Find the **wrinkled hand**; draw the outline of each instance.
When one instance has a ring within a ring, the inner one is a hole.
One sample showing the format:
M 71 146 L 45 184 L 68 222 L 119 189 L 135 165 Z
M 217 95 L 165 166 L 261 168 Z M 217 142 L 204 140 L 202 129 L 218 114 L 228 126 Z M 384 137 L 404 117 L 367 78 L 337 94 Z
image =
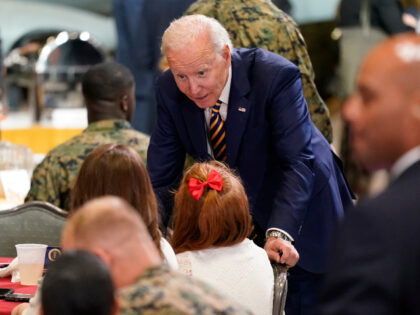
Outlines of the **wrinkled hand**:
M 293 267 L 297 263 L 299 259 L 299 255 L 297 251 L 293 245 L 288 241 L 279 238 L 271 237 L 267 239 L 264 248 L 268 255 L 269 259 L 278 263 L 285 264 L 289 267 Z M 281 257 L 279 252 L 282 253 Z

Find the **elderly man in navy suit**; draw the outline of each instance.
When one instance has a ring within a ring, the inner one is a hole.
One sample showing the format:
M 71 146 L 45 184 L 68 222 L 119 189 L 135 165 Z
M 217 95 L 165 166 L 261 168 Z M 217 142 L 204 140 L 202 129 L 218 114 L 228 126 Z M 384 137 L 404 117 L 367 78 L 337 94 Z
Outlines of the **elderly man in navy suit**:
M 352 145 L 358 161 L 365 167 L 371 170 L 382 168 L 390 170 L 391 182 L 385 191 L 373 198 L 363 201 L 345 217 L 333 250 L 322 295 L 319 314 L 326 315 L 374 314 L 389 315 L 399 314 L 410 315 L 419 314 L 420 282 L 420 36 L 413 33 L 395 36 L 380 44 L 369 54 L 362 65 L 357 82 L 357 90 L 345 104 L 343 110 L 343 117 L 349 122 Z
M 271 260 L 294 266 L 300 257 L 299 263 L 290 269 L 288 301 L 286 307 L 286 314 L 311 314 L 318 286 L 324 271 L 324 261 L 329 242 L 345 206 L 352 204 L 351 195 L 341 171 L 328 143 L 312 123 L 302 91 L 299 69 L 279 55 L 260 49 L 233 49 L 228 33 L 215 19 L 199 15 L 189 15 L 174 21 L 165 32 L 162 41 L 162 51 L 167 58 L 170 69 L 159 78 L 156 88 L 158 111 L 157 127 L 152 136 L 148 154 L 148 166 L 152 182 L 159 199 L 166 208 L 163 214 L 164 223 L 168 223 L 172 208 L 168 200 L 182 175 L 186 153 L 197 161 L 216 159 L 224 162 L 239 173 L 246 189 L 254 222 L 255 242 L 265 248 Z

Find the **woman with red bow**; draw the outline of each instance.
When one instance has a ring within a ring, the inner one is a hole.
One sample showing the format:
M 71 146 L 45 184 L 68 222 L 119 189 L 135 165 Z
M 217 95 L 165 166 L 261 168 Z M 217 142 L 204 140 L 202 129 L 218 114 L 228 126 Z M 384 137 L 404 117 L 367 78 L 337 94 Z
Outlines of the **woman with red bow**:
M 187 171 L 175 196 L 175 203 L 171 243 L 176 254 L 180 271 L 206 282 L 219 291 L 223 295 L 248 308 L 254 314 L 272 314 L 273 292 L 273 272 L 266 252 L 247 237 L 250 233 L 251 223 L 247 196 L 239 178 L 230 172 L 228 168 L 219 162 L 214 161 L 209 163 L 198 163 L 194 165 Z

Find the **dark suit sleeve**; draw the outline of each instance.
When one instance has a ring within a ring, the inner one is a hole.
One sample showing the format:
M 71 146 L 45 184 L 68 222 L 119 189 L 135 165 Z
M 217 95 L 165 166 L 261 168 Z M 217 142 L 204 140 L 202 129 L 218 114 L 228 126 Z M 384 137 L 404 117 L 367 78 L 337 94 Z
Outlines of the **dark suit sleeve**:
M 386 32 L 391 35 L 412 30 L 402 22 L 402 16 L 403 12 L 401 4 L 395 0 L 383 0 L 381 1 L 376 1 L 376 3 L 372 9 L 378 11 L 377 13 L 379 20 L 379 22 Z
M 293 66 L 288 66 L 281 69 L 278 73 L 272 86 L 273 88 L 269 115 L 272 128 L 273 145 L 276 153 L 276 176 L 275 181 L 277 185 L 276 193 L 272 211 L 268 224 L 268 228 L 275 227 L 285 230 L 295 238 L 297 237 L 299 228 L 307 211 L 313 189 L 314 178 L 313 171 L 313 154 L 311 146 L 311 131 L 312 125 L 306 103 L 302 91 L 302 86 L 298 69 Z
M 399 270 L 405 267 L 397 265 L 401 251 L 397 248 L 405 244 L 396 244 L 393 239 L 399 238 L 392 235 L 395 231 L 386 228 L 387 225 L 392 226 L 392 219 L 382 216 L 380 207 L 372 209 L 380 210 L 375 212 L 370 208 L 359 206 L 348 213 L 339 231 L 338 236 L 334 245 L 328 266 L 324 285 L 321 295 L 318 313 L 323 315 L 372 314 L 390 315 L 395 314 L 404 314 L 394 308 L 398 306 L 395 297 L 403 293 L 402 288 L 398 286 Z M 389 224 L 383 223 L 389 219 Z
M 172 210 L 173 191 L 177 186 L 181 178 L 186 152 L 179 138 L 173 118 L 161 92 L 161 88 L 157 85 L 156 92 L 158 115 L 157 126 L 152 136 L 148 150 L 147 161 L 147 165 L 154 190 L 161 204 L 161 218 L 165 226 L 167 226 Z

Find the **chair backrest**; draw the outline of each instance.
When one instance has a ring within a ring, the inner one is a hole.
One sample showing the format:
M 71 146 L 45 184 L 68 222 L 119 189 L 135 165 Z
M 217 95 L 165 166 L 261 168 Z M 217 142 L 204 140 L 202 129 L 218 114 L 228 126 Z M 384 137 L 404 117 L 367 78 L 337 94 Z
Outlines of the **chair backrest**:
M 50 246 L 59 246 L 60 242 L 61 232 L 66 222 L 67 212 L 46 202 L 38 201 L 32 201 L 8 210 L 4 210 L 0 211 L 0 257 L 15 257 L 16 253 L 15 244 L 24 243 L 41 243 Z

